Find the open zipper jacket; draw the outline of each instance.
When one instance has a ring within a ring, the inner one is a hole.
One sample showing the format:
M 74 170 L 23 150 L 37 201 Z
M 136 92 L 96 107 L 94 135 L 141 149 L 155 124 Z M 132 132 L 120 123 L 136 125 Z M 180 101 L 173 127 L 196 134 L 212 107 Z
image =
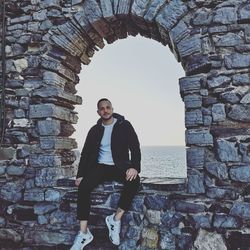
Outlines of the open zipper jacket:
M 141 166 L 141 157 L 140 144 L 136 133 L 133 127 L 129 121 L 125 120 L 124 116 L 117 113 L 113 113 L 113 117 L 117 119 L 116 123 L 114 125 L 111 136 L 111 150 L 114 163 L 116 167 L 120 168 L 125 171 L 129 168 L 135 168 L 140 174 Z M 99 118 L 96 124 L 90 129 L 86 138 L 85 143 L 82 150 L 76 178 L 83 177 L 88 173 L 89 169 L 94 166 L 98 162 L 99 150 L 104 131 L 104 126 L 102 126 L 102 120 L 103 119 Z M 129 149 L 131 154 L 131 160 L 129 157 Z

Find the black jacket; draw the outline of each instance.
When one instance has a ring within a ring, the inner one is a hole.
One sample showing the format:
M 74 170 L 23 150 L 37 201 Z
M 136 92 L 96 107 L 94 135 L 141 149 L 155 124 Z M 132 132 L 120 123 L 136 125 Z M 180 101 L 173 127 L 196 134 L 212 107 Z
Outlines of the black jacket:
M 113 113 L 113 118 L 114 116 L 117 120 L 114 125 L 111 136 L 111 148 L 113 160 L 115 165 L 121 169 L 125 170 L 131 167 L 136 169 L 140 174 L 141 166 L 141 154 L 139 141 L 136 133 L 133 127 L 129 121 L 125 120 L 124 116 L 117 113 Z M 97 122 L 89 131 L 82 150 L 76 178 L 84 177 L 91 167 L 97 163 L 99 154 L 99 150 L 102 137 L 103 137 L 104 129 L 101 118 L 99 118 Z M 129 157 L 129 149 L 131 154 L 131 160 Z

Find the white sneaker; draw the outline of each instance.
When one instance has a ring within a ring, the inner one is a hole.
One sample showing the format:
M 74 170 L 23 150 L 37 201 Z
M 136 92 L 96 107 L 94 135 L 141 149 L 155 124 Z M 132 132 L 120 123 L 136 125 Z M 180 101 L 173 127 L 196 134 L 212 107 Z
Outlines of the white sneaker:
M 87 227 L 87 233 L 83 233 L 82 231 L 79 231 L 75 238 L 73 246 L 69 249 L 71 250 L 81 250 L 88 244 L 93 240 L 93 236 L 89 229 Z
M 115 214 L 113 214 L 111 215 L 106 217 L 105 219 L 107 226 L 109 230 L 109 237 L 111 241 L 114 245 L 119 245 L 120 243 L 120 236 L 119 236 L 121 228 L 121 221 L 119 220 L 115 220 L 114 218 Z

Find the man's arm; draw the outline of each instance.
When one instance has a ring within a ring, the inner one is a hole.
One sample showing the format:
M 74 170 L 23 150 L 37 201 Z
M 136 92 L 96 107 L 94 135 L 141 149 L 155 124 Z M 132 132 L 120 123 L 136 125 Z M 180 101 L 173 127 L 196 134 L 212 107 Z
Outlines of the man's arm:
M 137 134 L 136 133 L 133 127 L 129 121 L 128 124 L 128 135 L 129 147 L 131 154 L 131 158 L 132 168 L 135 168 L 140 174 L 141 168 L 141 154 L 140 145 Z
M 84 145 L 82 150 L 80 159 L 78 167 L 78 171 L 76 177 L 77 178 L 83 177 L 84 175 L 85 166 L 87 165 L 90 149 L 91 142 L 90 137 L 91 130 L 90 130 L 87 135 Z

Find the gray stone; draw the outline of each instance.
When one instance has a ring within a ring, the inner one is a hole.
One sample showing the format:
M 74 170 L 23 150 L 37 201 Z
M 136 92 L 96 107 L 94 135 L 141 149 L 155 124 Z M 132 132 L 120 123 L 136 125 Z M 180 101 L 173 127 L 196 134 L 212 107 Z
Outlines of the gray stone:
M 37 170 L 36 175 L 35 181 L 35 185 L 38 187 L 47 187 L 56 186 L 57 178 L 58 180 L 61 176 L 62 178 L 62 169 L 56 168 L 52 168 L 53 167 L 49 168 L 45 168 Z
M 55 204 L 50 203 L 46 202 L 41 202 L 43 203 L 36 203 L 34 206 L 34 213 L 40 215 L 50 213 L 56 210 L 57 209 L 57 205 Z
M 205 9 L 198 9 L 194 14 L 194 16 L 192 22 L 193 24 L 198 26 L 205 25 L 209 25 L 211 23 L 212 19 L 212 14 L 209 10 L 204 8 Z
M 193 144 L 194 145 L 200 146 L 213 145 L 213 136 L 210 134 L 208 129 L 189 129 L 185 131 L 186 139 L 187 144 L 189 145 Z
M 153 195 L 147 195 L 145 198 L 145 205 L 147 209 L 152 209 L 159 210 L 169 208 L 171 203 L 170 200 L 169 200 L 164 196 L 158 195 L 160 194 L 157 194 Z
M 0 150 L 0 160 L 6 160 L 11 159 L 13 158 L 16 151 L 16 149 L 12 147 L 1 147 Z
M 233 53 L 229 55 L 225 55 L 225 65 L 227 69 L 237 69 L 246 68 L 250 67 L 250 55 L 246 54 Z
M 60 232 L 52 231 L 51 229 L 45 230 L 37 230 L 29 229 L 31 230 L 26 230 L 24 234 L 24 242 L 33 242 L 33 244 L 38 245 L 61 245 L 59 244 L 66 245 L 72 245 L 74 237 L 75 237 L 75 232 L 71 232 L 67 230 L 62 232 Z
M 202 215 L 204 214 L 189 214 L 190 218 L 192 218 L 192 223 L 196 229 L 203 228 L 203 229 L 207 229 L 211 228 L 211 224 L 212 218 L 211 218 L 212 216 L 208 214 Z
M 246 22 L 250 20 L 250 4 L 245 4 L 247 5 L 241 5 L 243 6 L 239 8 L 239 21 L 244 22 Z
M 212 199 L 233 199 L 233 200 L 237 199 L 239 195 L 236 192 L 236 191 L 230 188 L 225 188 L 213 187 L 209 187 L 206 191 L 207 198 L 208 197 Z
M 245 104 L 249 104 L 250 102 L 250 93 L 246 94 L 240 101 L 240 103 Z
M 234 105 L 233 105 L 231 110 L 228 114 L 228 118 L 229 117 L 234 120 L 245 122 L 250 122 L 250 106 L 245 104 L 236 104 Z
M 176 211 L 187 213 L 195 213 L 204 212 L 205 210 L 205 206 L 202 204 L 188 202 L 184 201 L 178 201 L 175 203 L 175 207 Z
M 25 166 L 17 166 L 11 165 L 7 167 L 7 171 L 6 171 L 8 175 L 12 175 L 19 176 L 23 175 L 26 168 Z
M 237 217 L 231 216 L 229 215 L 215 214 L 213 220 L 213 226 L 216 228 L 229 228 L 227 229 L 234 228 L 240 228 L 242 225 L 242 221 Z
M 0 240 L 7 241 L 5 240 L 9 241 L 8 240 L 16 243 L 20 243 L 22 240 L 22 235 L 16 231 L 10 228 L 0 228 Z
M 163 7 L 165 5 L 165 1 L 163 0 L 154 0 L 152 1 L 151 1 L 150 5 L 146 11 L 146 12 L 143 18 L 147 21 L 150 22 L 154 21 L 154 19 L 158 13 Z
M 24 201 L 44 201 L 44 189 L 38 188 L 34 188 L 27 190 L 27 189 L 25 190 L 24 195 Z
M 197 170 L 193 170 L 188 173 L 188 193 L 205 193 L 204 180 L 204 175 L 198 171 Z
M 172 211 L 170 210 L 166 210 L 166 212 L 165 210 L 163 214 L 162 212 L 161 219 L 162 225 L 163 225 L 169 228 L 177 227 L 184 217 L 181 213 Z
M 0 166 L 0 176 L 4 174 L 5 174 L 6 170 L 7 167 L 5 166 Z
M 179 79 L 180 91 L 183 92 L 189 91 L 200 90 L 201 88 L 201 84 L 204 80 L 204 75 L 200 75 L 196 76 L 184 77 Z
M 191 147 L 186 149 L 187 166 L 190 168 L 203 168 L 205 159 L 205 151 L 203 147 Z
M 175 250 L 176 249 L 175 244 L 175 239 L 174 235 L 167 231 L 161 231 L 160 234 L 160 242 L 159 242 L 161 249 Z
M 21 118 L 25 117 L 25 113 L 23 109 L 15 109 L 14 112 L 16 118 Z
M 202 97 L 198 95 L 188 95 L 184 96 L 185 107 L 188 108 L 200 108 L 202 105 Z
M 31 118 L 42 118 L 53 117 L 68 121 L 74 123 L 76 123 L 78 119 L 76 115 L 70 110 L 66 108 L 60 107 L 53 104 L 48 104 L 50 103 L 46 104 L 42 104 L 30 105 L 29 116 Z
M 239 217 L 243 219 L 249 220 L 250 218 L 250 203 L 246 202 L 240 202 L 236 201 L 233 205 L 231 209 L 230 210 L 230 215 L 238 216 Z
M 46 20 L 47 18 L 47 10 L 41 10 L 37 12 L 34 12 L 33 15 L 33 20 L 42 21 Z
M 212 123 L 212 117 L 209 115 L 204 115 L 203 118 L 203 122 L 204 126 L 210 126 Z
M 215 14 L 213 18 L 213 22 L 216 23 L 223 24 L 227 24 L 236 23 L 237 21 L 237 17 L 236 8 L 230 7 L 222 7 L 224 8 L 220 8 L 215 11 Z
M 145 214 L 145 216 L 149 222 L 150 224 L 159 225 L 161 221 L 161 211 L 154 210 L 148 209 Z
M 5 227 L 6 223 L 6 221 L 4 217 L 0 217 L 0 226 L 1 228 Z
M 195 240 L 194 245 L 195 249 L 200 250 L 212 250 L 210 249 L 217 250 L 227 250 L 227 248 L 224 239 L 221 234 L 220 234 L 216 232 L 209 232 L 203 229 L 199 229 L 198 234 Z
M 22 192 L 24 188 L 25 187 L 21 184 L 17 182 L 9 182 L 5 184 L 1 187 L 1 189 L 0 194 L 1 198 L 12 202 L 16 202 L 21 200 L 22 198 Z
M 216 104 L 215 103 L 212 107 L 212 113 L 213 121 L 216 122 L 220 122 L 225 120 L 226 118 L 225 105 L 220 103 Z
M 236 34 L 232 33 L 229 33 L 223 36 L 220 36 L 220 38 L 215 43 L 216 46 L 222 47 L 226 47 L 237 46 L 244 43 L 244 41 L 242 37 Z
M 224 163 L 216 162 L 206 162 L 205 167 L 207 171 L 215 177 L 222 180 L 228 179 L 228 173 L 226 165 Z
M 250 162 L 250 151 L 249 144 L 247 143 L 240 143 L 239 148 L 240 152 L 242 156 L 242 161 L 244 162 L 248 162 L 246 163 Z
M 57 202 L 61 201 L 61 195 L 59 191 L 52 189 L 47 189 L 45 192 L 45 200 L 48 201 L 52 201 Z
M 39 214 L 37 219 L 39 224 L 42 225 L 50 223 L 49 222 L 48 216 L 40 215 Z
M 223 75 L 219 75 L 219 76 L 214 77 L 211 79 L 210 79 L 207 81 L 208 85 L 209 88 L 213 88 L 217 87 L 221 86 L 220 87 L 224 85 L 228 85 L 230 83 L 231 79 L 232 78 Z
M 240 99 L 238 94 L 232 91 L 228 91 L 230 92 L 225 92 L 221 94 L 221 96 L 222 100 L 229 103 L 234 104 L 238 103 Z
M 183 58 L 184 58 L 191 55 L 195 53 L 197 53 L 201 52 L 201 42 L 200 37 L 196 36 L 190 36 L 192 37 L 185 38 L 180 41 L 177 45 L 178 51 L 182 59 Z
M 240 161 L 240 158 L 238 154 L 238 150 L 235 142 L 230 142 L 226 140 L 222 139 L 218 139 L 217 141 L 218 147 L 217 146 L 217 151 L 219 158 L 222 162 L 236 162 Z
M 243 166 L 234 167 L 230 168 L 229 172 L 231 179 L 236 181 L 243 182 L 250 182 L 250 165 L 241 165 Z
M 31 154 L 29 157 L 29 161 L 31 166 L 36 167 L 52 167 L 61 166 L 61 160 L 59 156 L 58 155 L 54 155 L 38 154 Z
M 58 120 L 41 120 L 43 121 L 38 121 L 37 125 L 38 127 L 38 131 L 40 135 L 59 135 L 60 133 L 60 121 Z
M 157 15 L 155 19 L 158 25 L 160 25 L 166 29 L 168 32 L 177 22 L 187 11 L 187 6 L 182 2 L 177 0 L 173 0 L 163 7 L 159 13 Z
M 202 113 L 200 109 L 195 109 L 197 110 L 187 111 L 185 113 L 185 126 L 187 127 L 198 126 L 202 124 L 203 124 L 203 118 Z
M 174 28 L 170 30 L 169 34 L 170 36 L 171 41 L 172 39 L 173 44 L 175 44 L 179 42 L 180 42 L 181 39 L 188 34 L 189 34 L 187 25 L 182 21 L 180 21 Z

